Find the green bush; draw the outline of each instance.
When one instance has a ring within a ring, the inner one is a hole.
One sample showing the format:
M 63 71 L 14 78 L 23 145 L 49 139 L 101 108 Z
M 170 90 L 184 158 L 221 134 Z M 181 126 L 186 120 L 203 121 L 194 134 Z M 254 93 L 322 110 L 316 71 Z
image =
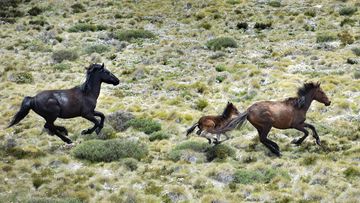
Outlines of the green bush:
M 196 152 L 203 153 L 207 151 L 210 146 L 207 142 L 199 142 L 191 141 L 188 141 L 181 143 L 176 146 L 172 149 L 168 155 L 168 158 L 173 161 L 179 161 L 182 154 L 184 150 L 190 150 Z
M 196 109 L 200 110 L 201 111 L 208 106 L 208 104 L 207 100 L 203 99 L 200 99 L 196 101 Z
M 343 27 L 345 25 L 355 26 L 356 20 L 348 18 L 345 18 L 345 19 L 341 21 L 340 26 Z
M 84 6 L 80 3 L 76 3 L 71 6 L 73 13 L 79 13 L 87 11 L 86 10 Z
M 82 203 L 82 201 L 78 199 L 72 198 L 57 199 L 51 198 L 43 198 L 37 197 L 39 198 L 32 198 L 25 201 L 25 203 Z
M 220 83 L 222 83 L 226 78 L 226 76 L 216 76 L 216 81 Z
M 70 32 L 85 32 L 90 31 L 94 32 L 97 31 L 106 30 L 107 28 L 107 26 L 103 25 L 99 25 L 84 23 L 79 23 L 74 25 L 67 30 Z
M 111 49 L 107 46 L 102 44 L 94 44 L 90 45 L 85 48 L 85 52 L 88 54 L 97 53 L 101 54 L 102 53 L 107 52 Z
M 272 22 L 256 22 L 254 26 L 254 29 L 262 30 L 271 28 L 272 24 Z
M 221 72 L 226 71 L 226 66 L 224 65 L 217 65 L 215 68 L 215 69 L 217 72 Z
M 155 36 L 152 32 L 145 30 L 141 30 L 142 29 L 138 30 L 125 30 L 116 32 L 114 35 L 115 38 L 121 41 L 127 41 L 129 42 L 135 39 L 141 39 L 150 38 L 154 38 Z
M 357 13 L 357 7 L 353 6 L 351 7 L 344 7 L 339 10 L 339 13 L 340 15 L 344 15 L 348 16 L 353 15 L 356 11 Z
M 120 139 L 113 139 L 111 140 L 92 140 L 86 141 L 76 146 L 73 151 L 73 154 L 76 158 L 88 160 L 92 162 L 109 162 L 119 160 L 123 158 L 133 158 L 139 160 L 147 156 L 148 152 L 147 147 L 143 144 L 133 141 L 126 140 Z
M 150 134 L 154 132 L 162 130 L 161 129 L 161 124 L 156 121 L 152 120 L 153 119 L 141 118 L 134 118 L 136 119 L 132 119 L 125 124 L 126 128 L 128 127 L 132 127 L 137 130 L 141 131 L 147 134 Z
M 30 20 L 29 23 L 31 25 L 36 25 L 43 26 L 49 24 L 46 20 L 41 18 L 42 19 Z
M 263 183 L 269 183 L 274 177 L 279 176 L 289 179 L 290 179 L 290 177 L 288 173 L 282 170 L 278 169 L 274 169 L 254 170 L 250 170 L 242 169 L 235 172 L 233 182 L 236 183 L 244 184 Z
M 315 17 L 316 15 L 316 9 L 309 9 L 305 11 L 304 15 L 311 17 Z
M 31 158 L 37 158 L 46 155 L 44 152 L 39 149 L 35 147 L 31 147 L 30 146 L 26 147 L 15 147 L 7 149 L 6 150 L 6 154 L 18 158 L 16 159 Z
M 69 50 L 66 49 L 62 50 L 57 50 L 53 53 L 52 57 L 55 62 L 60 63 L 65 60 L 74 61 L 79 57 L 78 53 L 74 50 Z
M 320 33 L 318 34 L 317 34 L 316 38 L 316 42 L 318 43 L 329 42 L 337 40 L 337 39 L 336 35 L 335 35 L 331 33 Z
M 207 41 L 206 46 L 210 49 L 215 51 L 217 50 L 221 50 L 222 48 L 233 47 L 231 48 L 236 48 L 237 46 L 237 44 L 235 40 L 231 38 L 227 37 L 220 37 L 218 38 L 217 38 Z
M 53 67 L 54 70 L 56 71 L 60 71 L 60 72 L 70 69 L 70 65 L 65 63 L 58 63 L 60 64 L 55 64 Z
M 34 6 L 36 7 L 33 7 L 28 11 L 29 15 L 34 16 L 36 16 L 42 13 L 42 9 L 38 8 L 40 7 Z
M 160 140 L 167 139 L 171 136 L 169 134 L 162 131 L 156 131 L 158 132 L 154 132 L 149 136 L 149 140 L 152 142 L 156 140 Z
M 199 26 L 207 30 L 210 30 L 212 26 L 210 26 L 212 25 L 206 22 L 203 23 Z
M 347 31 L 342 31 L 344 32 L 338 33 L 338 37 L 342 43 L 344 45 L 351 44 L 355 42 L 355 40 L 353 36 Z
M 359 167 L 349 166 L 351 167 L 349 167 L 343 172 L 346 178 L 349 178 L 360 177 L 360 171 Z
M 268 5 L 274 7 L 281 7 L 281 2 L 278 0 L 273 0 L 269 2 L 268 1 Z
M 138 161 L 136 159 L 132 158 L 126 158 L 122 160 L 122 165 L 123 163 L 126 167 L 127 168 L 132 171 L 136 170 L 138 168 L 137 163 L 138 165 Z
M 14 82 L 18 84 L 26 84 L 33 83 L 34 80 L 32 74 L 29 72 L 19 72 L 11 74 L 10 79 L 10 81 Z
M 213 161 L 214 159 L 223 160 L 227 158 L 228 157 L 234 157 L 235 155 L 235 150 L 227 145 L 221 144 L 217 145 L 213 145 L 215 146 L 208 148 L 206 152 L 206 156 L 208 161 Z

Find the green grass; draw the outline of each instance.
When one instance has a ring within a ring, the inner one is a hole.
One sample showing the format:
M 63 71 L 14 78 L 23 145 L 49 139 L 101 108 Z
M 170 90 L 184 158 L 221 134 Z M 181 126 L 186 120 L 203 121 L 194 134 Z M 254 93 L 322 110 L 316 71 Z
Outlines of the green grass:
M 110 47 L 106 45 L 100 44 L 94 44 L 87 46 L 85 49 L 85 53 L 90 54 L 95 53 L 99 53 L 99 54 L 110 51 Z
M 219 160 L 224 160 L 228 157 L 232 157 L 234 158 L 236 153 L 234 149 L 231 147 L 225 144 L 221 144 L 208 148 L 208 150 L 206 152 L 206 156 L 208 161 L 212 161 L 216 159 Z
M 131 120 L 126 123 L 126 127 L 132 127 L 137 130 L 140 131 L 141 131 L 147 134 L 150 134 L 161 130 L 161 124 L 158 122 L 151 119 L 145 118 L 136 118 Z
M 339 10 L 339 14 L 341 15 L 350 16 L 357 12 L 357 7 L 353 6 L 348 6 L 350 7 L 344 7 Z
M 227 37 L 221 37 L 217 38 L 210 40 L 206 42 L 206 46 L 210 49 L 216 51 L 216 50 L 220 50 L 224 48 L 229 48 L 227 47 L 235 48 L 237 47 L 237 43 L 236 42 L 233 38 Z
M 114 36 L 117 39 L 121 41 L 127 41 L 129 42 L 133 40 L 138 39 L 154 38 L 156 36 L 151 32 L 146 30 L 142 30 L 140 29 L 138 30 L 122 30 L 115 33 Z
M 196 101 L 195 106 L 196 104 L 196 109 L 200 110 L 201 111 L 208 106 L 208 101 L 204 99 L 200 99 Z
M 148 152 L 147 148 L 145 145 L 138 142 L 131 141 L 120 139 L 113 139 L 109 140 L 94 140 L 86 141 L 76 146 L 73 150 L 73 154 L 76 158 L 88 160 L 92 162 L 108 162 L 115 161 L 119 160 L 123 158 L 133 158 L 139 160 L 147 156 Z
M 149 136 L 149 140 L 152 142 L 156 140 L 170 139 L 168 138 L 170 138 L 170 134 L 167 133 L 162 131 L 156 131 L 158 132 L 154 132 Z
M 250 170 L 242 169 L 235 172 L 233 182 L 236 183 L 243 184 L 248 185 L 246 184 L 264 183 L 268 183 L 277 176 L 283 177 L 289 179 L 290 179 L 290 177 L 287 172 L 284 171 L 280 169 L 274 169 L 254 170 Z
M 90 31 L 92 32 L 106 30 L 107 28 L 107 26 L 103 25 L 98 25 L 86 23 L 79 23 L 72 26 L 68 29 L 68 32 L 86 32 Z
M 34 82 L 34 77 L 33 79 L 32 73 L 28 72 L 19 72 L 15 73 L 12 73 L 10 77 L 10 81 L 14 82 L 18 84 L 29 84 Z
M 337 38 L 335 34 L 331 33 L 318 33 L 316 37 L 316 41 L 317 43 L 330 42 L 337 40 Z

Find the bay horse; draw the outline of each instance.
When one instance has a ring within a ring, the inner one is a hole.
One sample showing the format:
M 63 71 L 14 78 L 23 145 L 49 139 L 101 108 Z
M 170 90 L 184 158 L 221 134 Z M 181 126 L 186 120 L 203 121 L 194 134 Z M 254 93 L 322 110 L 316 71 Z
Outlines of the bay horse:
M 187 137 L 194 131 L 197 126 L 200 129 L 195 133 L 201 137 L 205 137 L 208 141 L 210 145 L 212 143 L 211 138 L 207 136 L 208 133 L 212 134 L 216 134 L 217 137 L 215 139 L 214 144 L 219 144 L 220 142 L 220 138 L 221 134 L 225 134 L 227 140 L 229 137 L 226 133 L 226 131 L 218 132 L 216 129 L 225 127 L 229 121 L 239 114 L 239 112 L 237 108 L 230 102 L 228 102 L 226 107 L 221 115 L 213 116 L 204 116 L 200 118 L 198 122 L 188 129 L 186 135 Z
M 261 101 L 252 105 L 243 113 L 242 113 L 235 119 L 222 129 L 217 130 L 221 131 L 234 129 L 237 126 L 241 126 L 247 119 L 257 130 L 260 138 L 260 142 L 264 144 L 269 150 L 278 156 L 281 156 L 279 146 L 274 142 L 267 138 L 268 133 L 272 127 L 280 129 L 288 129 L 292 128 L 300 131 L 305 134 L 299 139 L 292 141 L 292 144 L 300 145 L 310 133 L 304 128 L 309 128 L 313 133 L 313 137 L 315 138 L 317 145 L 321 146 L 320 139 L 314 126 L 305 122 L 306 118 L 306 114 L 313 100 L 323 103 L 325 106 L 329 106 L 331 102 L 321 88 L 319 83 L 308 82 L 304 84 L 303 87 L 299 88 L 297 93 L 297 97 L 288 98 L 282 101 Z
M 119 79 L 103 66 L 105 64 L 92 64 L 87 68 L 86 75 L 86 80 L 82 85 L 74 87 L 70 89 L 62 90 L 46 90 L 39 93 L 33 97 L 28 96 L 23 99 L 20 110 L 16 114 L 11 121 L 8 127 L 10 127 L 18 123 L 32 110 L 45 119 L 46 121 L 44 128 L 48 130 L 50 135 L 54 134 L 66 143 L 71 144 L 72 142 L 68 137 L 67 139 L 68 132 L 65 127 L 53 125 L 57 118 L 63 118 L 67 119 L 81 116 L 95 124 L 93 127 L 86 130 L 83 130 L 81 134 L 90 134 L 95 131 L 98 135 L 103 127 L 105 118 L 104 114 L 95 110 L 97 99 L 100 93 L 101 84 L 103 83 L 111 84 L 115 86 L 119 84 Z M 100 122 L 94 117 L 96 116 L 100 117 Z

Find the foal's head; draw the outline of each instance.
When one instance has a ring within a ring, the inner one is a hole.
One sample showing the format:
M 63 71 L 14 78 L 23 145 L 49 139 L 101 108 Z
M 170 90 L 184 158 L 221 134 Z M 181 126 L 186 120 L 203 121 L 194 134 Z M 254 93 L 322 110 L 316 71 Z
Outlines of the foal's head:
M 311 91 L 313 92 L 313 99 L 328 106 L 332 103 L 331 102 L 326 95 L 320 86 L 320 82 L 314 83 L 310 82 L 312 83 L 305 83 L 303 88 L 299 89 L 298 94 L 300 96 L 304 96 Z
M 100 79 L 100 81 L 108 84 L 112 84 L 115 86 L 119 84 L 119 79 L 108 70 L 104 67 L 104 64 L 100 65 L 101 64 L 91 64 L 87 69 L 87 76 L 89 77 L 90 75 L 96 77 Z
M 233 103 L 229 102 L 228 102 L 226 107 L 222 115 L 225 118 L 231 118 L 232 116 L 240 114 L 240 113 Z

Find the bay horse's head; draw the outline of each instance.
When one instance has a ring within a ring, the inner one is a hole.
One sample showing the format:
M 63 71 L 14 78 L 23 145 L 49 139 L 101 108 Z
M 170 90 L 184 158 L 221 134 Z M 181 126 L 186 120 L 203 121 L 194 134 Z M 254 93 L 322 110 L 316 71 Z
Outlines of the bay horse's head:
M 119 79 L 108 70 L 104 67 L 104 62 L 102 65 L 98 64 L 91 64 L 87 69 L 87 74 L 88 76 L 93 75 L 93 76 L 98 78 L 102 82 L 109 84 L 111 84 L 115 86 L 119 84 Z
M 331 103 L 331 101 L 330 101 L 325 93 L 320 86 L 320 82 L 316 83 L 316 89 L 314 91 L 314 100 L 315 100 L 321 103 L 325 104 L 325 106 L 329 106 Z
M 240 114 L 240 113 L 233 103 L 229 102 L 228 102 L 226 107 L 222 115 L 225 118 L 232 118 L 230 117 L 235 116 L 239 114 Z

